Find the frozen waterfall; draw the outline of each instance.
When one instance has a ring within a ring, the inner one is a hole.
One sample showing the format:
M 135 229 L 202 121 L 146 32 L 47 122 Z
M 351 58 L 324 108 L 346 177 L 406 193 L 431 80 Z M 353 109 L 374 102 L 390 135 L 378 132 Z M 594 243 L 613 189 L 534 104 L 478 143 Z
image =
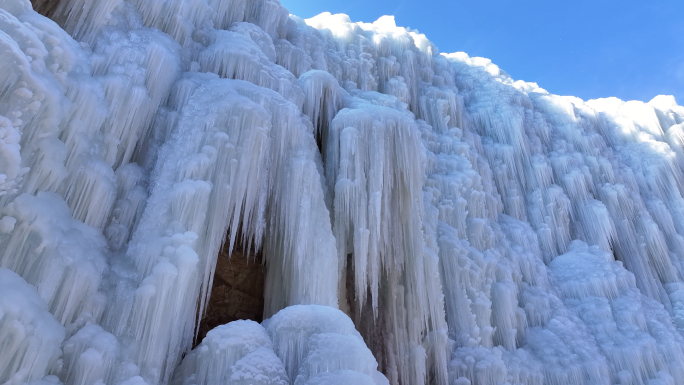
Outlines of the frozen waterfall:
M 291 14 L 276 0 L 32 0 L 0 0 L 0 385 L 68 385 L 401 385 L 564 385 L 569 384 L 684 385 L 684 110 L 671 96 L 659 96 L 648 103 L 612 99 L 588 100 L 552 95 L 535 84 L 515 81 L 490 61 L 461 53 L 443 54 L 421 33 L 396 26 L 388 15 L 369 25 L 326 13 L 305 21 Z M 243 319 L 217 327 L 200 339 L 199 323 L 209 306 L 219 250 L 258 252 L 264 268 L 263 323 Z

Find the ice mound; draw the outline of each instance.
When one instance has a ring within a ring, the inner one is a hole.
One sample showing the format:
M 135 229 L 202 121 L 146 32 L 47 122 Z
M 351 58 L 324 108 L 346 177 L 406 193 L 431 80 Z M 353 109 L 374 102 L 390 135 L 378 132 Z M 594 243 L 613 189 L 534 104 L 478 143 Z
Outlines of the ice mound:
M 239 320 L 217 327 L 209 332 L 200 345 L 184 358 L 183 362 L 177 370 L 173 383 L 184 384 L 214 384 L 218 383 L 272 385 L 284 385 L 289 383 L 283 364 L 274 352 L 270 338 L 262 326 L 253 321 L 245 321 Z
M 295 377 L 294 384 L 344 384 L 348 381 L 378 385 L 388 384 L 387 379 L 377 371 L 377 362 L 347 315 L 334 308 L 315 305 L 295 305 L 284 309 L 263 322 L 263 327 L 254 321 L 235 321 L 211 330 L 199 346 L 186 356 L 177 371 L 172 382 L 179 384 L 212 384 L 216 383 L 281 385 L 292 383 L 289 379 Z

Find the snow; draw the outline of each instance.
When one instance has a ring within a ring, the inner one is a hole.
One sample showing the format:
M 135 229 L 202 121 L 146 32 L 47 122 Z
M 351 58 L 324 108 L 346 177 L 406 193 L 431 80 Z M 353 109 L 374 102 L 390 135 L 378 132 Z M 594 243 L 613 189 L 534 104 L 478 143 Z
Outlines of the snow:
M 659 96 L 647 103 L 612 98 L 588 101 L 550 94 L 535 84 L 515 81 L 489 60 L 460 53 L 443 54 L 420 32 L 399 27 L 390 15 L 371 23 L 354 23 L 345 15 L 322 14 L 306 21 L 292 15 L 275 0 L 35 0 L 35 8 L 49 11 L 54 22 L 34 12 L 28 0 L 0 0 L 0 383 L 45 385 L 268 384 L 684 384 L 684 109 L 672 96 Z M 198 318 L 206 311 L 219 249 L 225 244 L 229 253 L 236 247 L 261 251 L 265 268 L 264 323 L 242 320 L 217 327 L 198 342 Z

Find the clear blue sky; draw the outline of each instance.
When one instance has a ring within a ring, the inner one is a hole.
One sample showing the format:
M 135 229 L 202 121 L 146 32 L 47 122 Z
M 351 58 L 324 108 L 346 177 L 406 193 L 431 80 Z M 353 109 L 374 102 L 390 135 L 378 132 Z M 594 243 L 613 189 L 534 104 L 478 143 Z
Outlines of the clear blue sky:
M 625 100 L 649 100 L 659 94 L 674 94 L 679 104 L 684 106 L 684 0 L 423 0 L 280 0 L 291 13 L 306 19 L 325 11 L 348 14 L 353 21 L 371 22 L 383 15 L 395 15 L 397 25 L 417 29 L 437 45 L 441 52 L 463 51 L 472 56 L 480 56 L 489 58 L 515 79 L 536 82 L 551 93 L 577 96 L 584 99 L 615 96 Z

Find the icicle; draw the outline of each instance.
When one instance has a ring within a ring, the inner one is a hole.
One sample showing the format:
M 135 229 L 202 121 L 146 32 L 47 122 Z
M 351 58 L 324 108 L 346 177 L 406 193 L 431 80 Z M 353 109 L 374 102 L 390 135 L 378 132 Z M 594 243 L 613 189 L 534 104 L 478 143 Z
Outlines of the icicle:
M 323 143 L 327 143 L 329 127 L 333 119 L 342 107 L 344 102 L 342 91 L 334 78 L 329 74 L 323 71 L 317 70 L 306 72 L 306 73 L 299 77 L 298 83 L 304 92 L 305 96 L 303 110 L 304 113 L 309 116 L 314 126 L 316 137 Z
M 65 342 L 64 349 L 65 364 L 62 375 L 66 383 L 83 384 L 110 383 L 114 381 L 116 372 L 115 361 L 118 357 L 119 346 L 116 337 L 104 331 L 100 326 L 88 324 Z

